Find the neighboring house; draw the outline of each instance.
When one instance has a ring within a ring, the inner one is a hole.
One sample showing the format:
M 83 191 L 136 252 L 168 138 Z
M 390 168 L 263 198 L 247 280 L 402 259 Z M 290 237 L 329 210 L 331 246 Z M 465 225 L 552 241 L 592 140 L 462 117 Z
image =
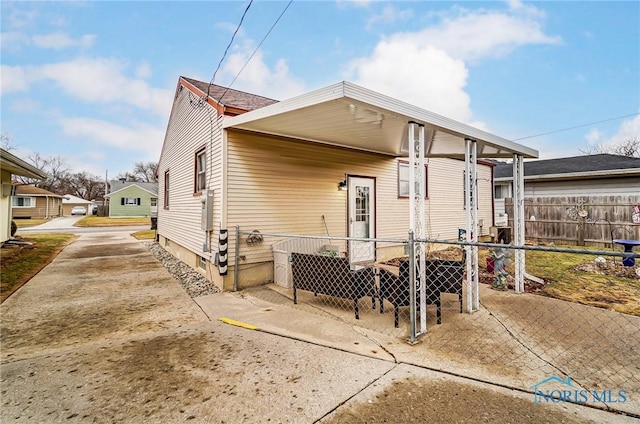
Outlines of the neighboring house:
M 12 195 L 15 188 L 12 184 L 12 176 L 20 176 L 42 180 L 47 179 L 47 174 L 31 165 L 14 155 L 3 149 L 0 149 L 0 181 L 1 185 L 0 198 L 0 245 L 11 238 L 10 222 L 12 199 Z
M 220 263 L 225 256 L 225 241 L 228 237 L 228 257 L 234 258 L 236 225 L 242 230 L 276 234 L 330 235 L 338 237 L 407 238 L 409 226 L 409 180 L 407 163 L 409 122 L 425 125 L 428 149 L 426 217 L 427 235 L 432 238 L 455 239 L 466 221 L 464 194 L 465 138 L 475 139 L 478 146 L 478 157 L 511 158 L 514 153 L 536 158 L 537 151 L 346 82 L 337 84 L 282 102 L 182 77 L 178 83 L 158 168 L 159 187 L 158 236 L 160 244 L 190 266 L 203 272 L 225 290 L 234 287 L 234 260 L 229 261 L 228 274 Z M 273 255 L 270 242 L 256 243 L 251 247 L 251 256 L 241 257 L 242 287 L 273 281 Z M 493 214 L 492 165 L 480 160 L 477 172 L 480 234 L 488 234 Z M 401 247 L 380 244 L 369 250 L 346 249 L 351 262 L 381 260 L 402 254 Z
M 525 198 L 531 198 L 545 196 L 581 196 L 638 194 L 640 185 L 640 158 L 629 157 L 610 154 L 597 154 L 544 160 L 528 161 L 524 163 L 524 190 Z M 513 165 L 505 163 L 499 163 L 495 168 L 494 176 L 495 192 L 495 199 L 512 197 L 512 184 Z
M 147 217 L 156 216 L 157 212 L 158 188 L 158 183 L 137 182 L 111 181 L 110 186 L 111 192 L 105 196 L 109 201 L 109 217 Z
M 62 210 L 64 216 L 71 216 L 71 210 L 76 206 L 80 206 L 85 207 L 87 211 L 87 215 L 92 215 L 94 208 L 97 207 L 94 202 L 72 195 L 68 194 L 63 196 L 62 203 Z
M 23 185 L 17 184 L 15 190 L 15 195 L 12 199 L 12 218 L 17 219 L 48 219 L 62 216 L 62 196 L 34 186 L 35 185 Z
M 640 208 L 640 158 L 608 154 L 598 154 L 543 160 L 528 161 L 524 163 L 524 190 L 526 229 L 528 237 L 542 241 L 583 245 L 605 246 L 610 247 L 612 239 L 621 238 L 640 239 L 640 227 L 634 215 Z M 505 208 L 504 200 L 512 197 L 513 165 L 506 163 L 499 163 L 495 168 L 494 177 L 496 205 L 496 215 L 506 211 L 508 216 L 509 205 Z M 590 225 L 579 225 L 578 211 L 583 214 L 582 220 Z

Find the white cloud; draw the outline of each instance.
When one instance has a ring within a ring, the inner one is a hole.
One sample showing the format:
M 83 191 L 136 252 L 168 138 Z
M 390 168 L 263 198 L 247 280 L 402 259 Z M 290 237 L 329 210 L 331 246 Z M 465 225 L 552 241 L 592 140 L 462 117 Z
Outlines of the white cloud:
M 590 146 L 597 145 L 601 145 L 604 147 L 610 147 L 618 145 L 628 140 L 636 139 L 640 139 L 640 115 L 636 115 L 635 117 L 622 121 L 615 134 L 611 135 L 608 135 L 596 129 L 592 129 L 585 135 L 585 139 Z
M 28 98 L 22 98 L 24 99 L 19 99 L 11 103 L 10 108 L 13 111 L 21 113 L 38 113 L 42 111 L 42 107 L 41 103 L 35 100 Z
M 29 83 L 27 75 L 23 67 L 17 66 L 0 65 L 0 95 L 11 92 L 27 91 L 29 87 Z
M 151 77 L 152 73 L 151 67 L 148 62 L 144 62 L 138 66 L 135 71 L 135 74 L 137 78 L 145 79 Z
M 6 32 L 0 33 L 0 48 L 4 51 L 12 52 L 16 52 L 20 50 L 24 45 L 27 45 L 31 42 L 28 36 L 19 32 L 11 31 L 13 32 Z
M 232 88 L 280 100 L 289 98 L 304 92 L 305 88 L 303 81 L 291 74 L 287 62 L 283 59 L 278 59 L 271 69 L 265 62 L 262 51 L 258 50 L 234 83 Z M 247 41 L 226 59 L 220 71 L 218 81 L 224 81 L 221 85 L 228 85 L 240 71 L 255 48 L 252 42 Z
M 396 38 L 397 39 L 379 42 L 371 56 L 352 63 L 356 83 L 442 115 L 469 123 L 472 119 L 469 96 L 464 90 L 467 81 L 468 71 L 463 61 L 452 58 L 445 52 L 429 45 L 423 46 Z
M 420 44 L 429 44 L 444 50 L 453 57 L 467 61 L 474 61 L 489 58 L 503 57 L 520 46 L 535 44 L 559 44 L 562 38 L 545 34 L 542 27 L 542 14 L 532 6 L 512 7 L 508 10 L 490 10 L 470 11 L 463 9 L 457 9 L 452 13 L 444 16 L 441 23 L 433 27 L 426 28 L 419 32 L 398 34 L 394 36 Z
M 72 47 L 88 48 L 92 46 L 95 40 L 96 36 L 87 34 L 75 39 L 66 34 L 58 32 L 57 33 L 38 35 L 33 35 L 31 38 L 34 45 L 40 48 L 60 50 L 65 48 Z
M 507 10 L 488 10 L 484 9 L 473 11 L 455 7 L 444 13 L 429 14 L 440 18 L 440 23 L 415 32 L 396 33 L 383 38 L 369 56 L 359 58 L 349 63 L 345 74 L 347 79 L 355 78 L 354 82 L 451 118 L 485 129 L 485 124 L 474 120 L 469 96 L 465 90 L 469 71 L 468 63 L 483 59 L 504 56 L 519 47 L 531 44 L 553 44 L 561 42 L 559 38 L 546 35 L 541 27 L 545 15 L 537 8 L 516 1 L 510 3 Z
M 161 116 L 168 116 L 172 100 L 172 90 L 151 87 L 148 82 L 141 78 L 130 77 L 126 75 L 127 65 L 119 60 L 104 58 L 89 59 L 85 57 L 69 61 L 35 67 L 2 67 L 2 92 L 19 91 L 26 91 L 31 84 L 46 81 L 53 81 L 69 95 L 89 103 L 123 103 L 145 110 L 149 110 Z
M 127 151 L 146 152 L 159 157 L 160 151 L 164 137 L 164 126 L 154 126 L 140 122 L 133 122 L 129 127 L 98 119 L 81 117 L 73 118 L 66 117 L 59 120 L 61 126 L 65 135 L 77 138 L 83 146 L 91 146 L 95 143 L 116 148 Z
M 413 17 L 413 11 L 409 9 L 401 10 L 398 9 L 392 5 L 386 5 L 381 12 L 372 16 L 368 19 L 366 27 L 369 29 L 377 25 L 382 24 L 392 24 L 401 21 L 409 19 Z

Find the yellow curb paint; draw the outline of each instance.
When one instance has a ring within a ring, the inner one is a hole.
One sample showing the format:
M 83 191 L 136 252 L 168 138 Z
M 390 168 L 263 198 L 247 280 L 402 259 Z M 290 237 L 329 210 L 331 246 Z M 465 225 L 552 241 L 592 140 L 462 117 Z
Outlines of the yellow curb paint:
M 245 323 L 231 319 L 223 317 L 218 319 L 220 321 L 227 324 L 236 326 L 251 330 L 258 330 L 258 327 L 250 324 Z

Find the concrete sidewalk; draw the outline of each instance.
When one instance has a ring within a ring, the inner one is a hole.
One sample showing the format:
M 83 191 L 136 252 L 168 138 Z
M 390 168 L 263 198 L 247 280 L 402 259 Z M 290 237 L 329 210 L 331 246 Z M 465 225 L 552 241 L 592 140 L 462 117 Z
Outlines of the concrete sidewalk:
M 0 422 L 168 422 L 185 421 L 209 423 L 264 422 L 310 423 L 315 422 L 476 422 L 483 419 L 493 422 L 634 422 L 629 418 L 570 404 L 533 405 L 533 395 L 426 369 L 424 365 L 439 368 L 435 361 L 402 341 L 332 319 L 263 300 L 247 292 L 214 294 L 192 300 L 144 246 L 126 233 L 85 234 L 65 249 L 53 262 L 0 306 L 1 378 L 2 403 Z M 236 320 L 238 325 L 225 324 L 220 318 Z

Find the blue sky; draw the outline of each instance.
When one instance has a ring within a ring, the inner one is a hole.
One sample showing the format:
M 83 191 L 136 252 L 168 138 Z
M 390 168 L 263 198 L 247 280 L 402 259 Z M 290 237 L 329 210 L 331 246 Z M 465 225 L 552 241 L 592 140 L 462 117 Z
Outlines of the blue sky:
M 344 80 L 350 81 L 512 140 L 618 117 L 626 117 L 520 141 L 540 151 L 541 159 L 577 155 L 581 150 L 598 143 L 613 143 L 640 136 L 640 2 L 591 1 L 587 2 L 479 2 L 294 1 L 232 87 L 281 100 Z M 63 157 L 75 172 L 86 171 L 101 177 L 131 170 L 136 161 L 158 161 L 177 79 L 181 75 L 209 81 L 249 1 L 151 2 L 2 2 L 1 49 L 1 132 L 11 137 L 14 153 L 24 157 L 31 153 Z M 276 1 L 254 1 L 214 83 L 229 85 L 288 3 Z

